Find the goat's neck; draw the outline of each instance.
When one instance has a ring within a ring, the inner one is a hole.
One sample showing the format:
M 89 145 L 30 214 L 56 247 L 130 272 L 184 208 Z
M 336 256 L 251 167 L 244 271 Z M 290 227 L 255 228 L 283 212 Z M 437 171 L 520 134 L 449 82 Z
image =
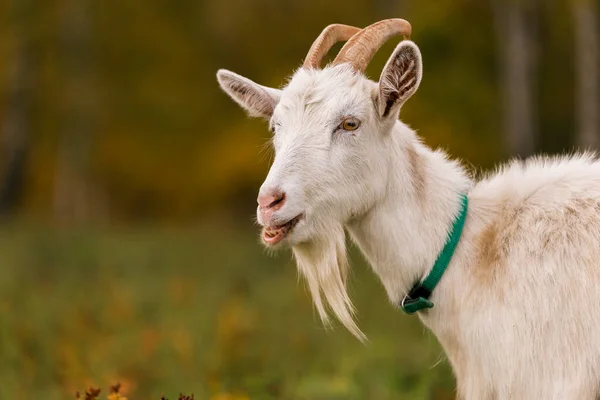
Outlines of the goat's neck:
M 388 184 L 386 192 L 368 212 L 347 225 L 348 231 L 380 278 L 392 302 L 398 304 L 411 287 L 428 273 L 445 243 L 449 231 L 460 206 L 460 192 L 466 192 L 472 183 L 458 163 L 447 159 L 443 153 L 430 150 L 419 141 L 415 133 L 401 122 L 397 122 L 387 144 L 393 152 L 388 162 Z

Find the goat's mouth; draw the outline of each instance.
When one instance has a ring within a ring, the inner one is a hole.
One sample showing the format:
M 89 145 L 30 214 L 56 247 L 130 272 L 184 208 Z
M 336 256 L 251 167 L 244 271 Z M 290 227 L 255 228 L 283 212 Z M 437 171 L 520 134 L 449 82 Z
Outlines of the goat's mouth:
M 300 214 L 295 217 L 291 219 L 287 222 L 283 224 L 275 226 L 267 226 L 263 228 L 262 234 L 262 238 L 264 242 L 268 245 L 274 245 L 282 241 L 288 237 L 294 228 L 302 218 L 304 214 Z

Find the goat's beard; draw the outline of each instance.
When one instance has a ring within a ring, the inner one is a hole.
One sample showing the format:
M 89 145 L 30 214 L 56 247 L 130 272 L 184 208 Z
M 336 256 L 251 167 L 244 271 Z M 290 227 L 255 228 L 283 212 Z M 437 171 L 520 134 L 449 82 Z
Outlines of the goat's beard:
M 327 306 L 344 326 L 356 337 L 363 342 L 366 338 L 356 324 L 354 318 L 355 310 L 346 290 L 346 280 L 349 268 L 345 243 L 345 233 L 342 225 L 333 229 L 329 227 L 327 235 L 293 246 L 293 252 L 297 262 L 300 273 L 305 277 L 315 305 L 321 319 L 326 326 L 330 325 L 329 315 L 326 308 Z

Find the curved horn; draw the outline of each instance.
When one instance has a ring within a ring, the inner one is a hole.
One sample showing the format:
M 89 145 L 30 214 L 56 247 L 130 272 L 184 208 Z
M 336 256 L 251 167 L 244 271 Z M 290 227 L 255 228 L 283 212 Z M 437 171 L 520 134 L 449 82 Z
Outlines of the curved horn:
M 347 41 L 354 35 L 360 31 L 360 29 L 352 26 L 340 24 L 331 24 L 325 28 L 313 43 L 305 59 L 304 64 L 304 68 L 319 68 L 321 61 L 334 44 L 341 41 Z
M 387 19 L 372 24 L 362 30 L 346 42 L 335 59 L 333 65 L 349 62 L 358 71 L 364 71 L 375 54 L 385 42 L 394 36 L 399 35 L 403 35 L 406 39 L 410 37 L 411 31 L 411 25 L 406 20 L 400 19 Z

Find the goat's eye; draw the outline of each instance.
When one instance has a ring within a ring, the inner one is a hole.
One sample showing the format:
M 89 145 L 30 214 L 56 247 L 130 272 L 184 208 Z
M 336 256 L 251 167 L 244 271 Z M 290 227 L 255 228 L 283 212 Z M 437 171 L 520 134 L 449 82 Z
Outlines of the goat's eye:
M 276 122 L 278 123 L 275 123 L 271 124 L 270 128 L 268 129 L 274 134 L 275 134 L 277 129 L 280 125 L 280 123 Z
M 360 125 L 360 121 L 356 118 L 351 117 L 349 118 L 344 119 L 340 125 L 341 128 L 346 131 L 353 131 L 357 129 Z

